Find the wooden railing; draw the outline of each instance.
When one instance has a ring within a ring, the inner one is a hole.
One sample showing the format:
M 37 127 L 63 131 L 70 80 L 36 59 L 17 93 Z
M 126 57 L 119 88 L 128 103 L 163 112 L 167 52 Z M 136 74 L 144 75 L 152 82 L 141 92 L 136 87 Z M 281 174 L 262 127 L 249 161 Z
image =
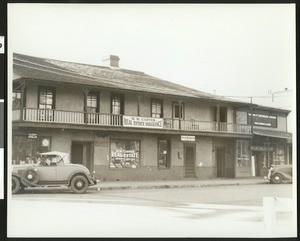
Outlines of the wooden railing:
M 103 114 L 97 113 L 89 113 L 70 111 L 65 111 L 46 109 L 40 109 L 26 108 L 22 110 L 13 110 L 12 117 L 14 122 L 18 120 L 32 122 L 58 123 L 71 124 L 80 124 L 100 126 L 123 126 L 123 119 L 122 115 Z M 212 122 L 193 120 L 184 120 L 164 118 L 163 120 L 164 124 L 162 129 L 177 130 L 201 132 L 219 132 L 230 133 L 251 134 L 251 126 L 247 125 L 233 124 L 235 123 Z

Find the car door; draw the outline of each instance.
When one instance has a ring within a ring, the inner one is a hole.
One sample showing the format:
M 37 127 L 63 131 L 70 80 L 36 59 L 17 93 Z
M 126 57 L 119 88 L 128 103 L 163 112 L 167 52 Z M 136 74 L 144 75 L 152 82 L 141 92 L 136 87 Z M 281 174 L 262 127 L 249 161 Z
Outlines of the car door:
M 57 180 L 57 166 L 52 164 L 53 165 L 46 165 L 48 166 L 43 165 L 39 165 L 37 168 L 37 170 L 39 174 L 39 182 L 48 183 L 55 183 Z

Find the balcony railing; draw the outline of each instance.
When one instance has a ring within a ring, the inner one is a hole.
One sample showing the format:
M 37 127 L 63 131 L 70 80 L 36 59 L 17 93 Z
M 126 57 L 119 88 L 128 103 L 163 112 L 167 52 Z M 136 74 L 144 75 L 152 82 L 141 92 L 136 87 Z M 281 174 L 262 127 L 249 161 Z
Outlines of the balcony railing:
M 79 124 L 88 125 L 103 126 L 123 126 L 123 115 L 102 114 L 96 113 L 89 113 L 69 111 L 52 110 L 48 109 L 41 109 L 25 108 L 21 110 L 13 110 L 12 117 L 14 121 L 39 122 L 48 123 Z M 228 133 L 251 134 L 251 126 L 231 123 L 214 122 L 210 122 L 194 120 L 181 120 L 177 119 L 163 118 L 161 120 L 163 124 L 156 127 L 161 129 L 176 130 L 202 132 L 217 132 Z M 157 118 L 145 117 L 135 117 L 138 118 L 146 118 L 147 120 L 156 119 L 157 122 Z

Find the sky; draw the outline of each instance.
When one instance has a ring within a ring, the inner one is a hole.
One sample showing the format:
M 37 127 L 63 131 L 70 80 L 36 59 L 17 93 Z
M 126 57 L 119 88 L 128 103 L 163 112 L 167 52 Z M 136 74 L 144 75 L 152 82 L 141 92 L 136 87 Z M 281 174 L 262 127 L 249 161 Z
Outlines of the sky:
M 8 46 L 10 54 L 14 52 L 35 56 L 88 64 L 103 65 L 102 60 L 111 54 L 120 56 L 120 68 L 137 70 L 153 76 L 199 90 L 249 102 L 251 96 L 253 103 L 285 109 L 294 110 L 296 91 L 295 4 L 168 4 L 164 5 L 144 4 L 130 4 L 124 5 L 114 4 L 8 4 Z M 291 112 L 289 119 L 288 129 L 293 129 L 295 125 L 295 111 Z M 274 93 L 273 101 L 270 93 Z

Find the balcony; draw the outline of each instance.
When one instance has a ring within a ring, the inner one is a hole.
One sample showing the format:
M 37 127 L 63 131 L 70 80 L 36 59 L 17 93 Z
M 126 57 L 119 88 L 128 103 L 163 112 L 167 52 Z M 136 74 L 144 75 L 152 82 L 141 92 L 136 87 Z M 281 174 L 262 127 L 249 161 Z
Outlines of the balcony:
M 251 126 L 231 123 L 222 123 L 193 120 L 184 120 L 165 118 L 139 117 L 135 116 L 128 116 L 107 114 L 66 111 L 43 109 L 24 108 L 24 109 L 13 110 L 12 115 L 13 121 L 35 122 L 42 123 L 74 124 L 78 125 L 99 126 L 138 128 L 154 129 L 175 130 L 180 131 L 203 132 L 231 133 L 242 134 L 251 134 Z

